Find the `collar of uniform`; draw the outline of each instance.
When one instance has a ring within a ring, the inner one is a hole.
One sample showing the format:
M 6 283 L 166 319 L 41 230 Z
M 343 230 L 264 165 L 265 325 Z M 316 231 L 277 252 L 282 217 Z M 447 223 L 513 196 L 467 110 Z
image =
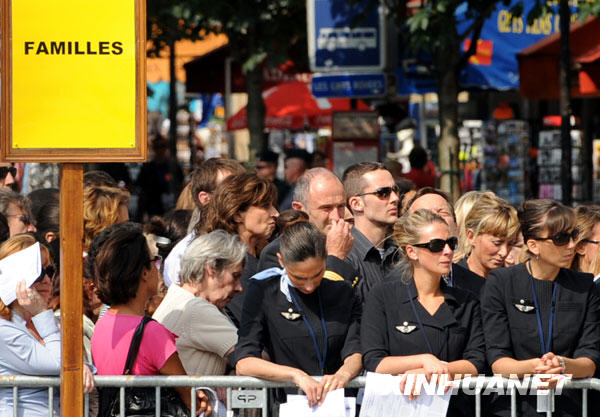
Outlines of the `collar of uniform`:
M 456 304 L 456 299 L 452 293 L 452 290 L 444 287 L 443 285 L 442 290 L 444 294 L 445 300 L 433 316 L 429 314 L 421 314 L 420 316 L 423 324 L 441 329 L 455 325 L 457 322 L 448 301 L 453 304 Z M 410 289 L 411 298 L 416 301 L 417 297 L 417 291 L 414 283 L 414 279 L 411 279 L 409 283 L 402 286 L 399 292 L 398 297 L 402 303 L 409 303 L 410 301 L 408 294 Z M 425 310 L 419 303 L 417 309 Z
M 378 250 L 368 239 L 366 236 L 355 227 L 352 227 L 352 234 L 354 238 L 353 249 L 355 248 L 359 256 L 362 260 L 366 259 L 369 254 L 374 250 L 379 255 Z M 384 252 L 383 259 L 385 260 L 396 251 L 397 245 L 390 239 L 386 239 L 384 242 Z

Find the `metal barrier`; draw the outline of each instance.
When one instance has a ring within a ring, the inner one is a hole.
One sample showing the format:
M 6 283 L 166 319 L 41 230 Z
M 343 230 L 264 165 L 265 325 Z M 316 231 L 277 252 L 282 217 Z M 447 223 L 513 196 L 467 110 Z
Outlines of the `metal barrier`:
M 294 383 L 274 382 L 251 377 L 227 376 L 205 376 L 201 377 L 189 376 L 95 376 L 96 387 L 120 387 L 121 415 L 123 415 L 125 388 L 130 387 L 156 387 L 156 417 L 160 417 L 160 393 L 161 387 L 198 387 L 227 388 L 227 410 L 238 409 L 262 409 L 262 417 L 268 416 L 268 388 L 280 388 L 295 387 Z M 53 416 L 53 401 L 55 389 L 60 387 L 60 377 L 5 376 L 0 376 L 0 388 L 13 388 L 14 417 L 18 416 L 18 392 L 19 388 L 47 387 L 49 396 L 49 417 Z M 565 381 L 563 389 L 582 389 L 582 417 L 588 417 L 587 393 L 590 389 L 600 391 L 600 379 L 580 379 Z M 475 389 L 476 416 L 481 417 L 481 393 L 491 381 L 493 377 L 481 377 L 462 380 L 460 384 L 460 389 Z M 508 383 L 505 389 L 510 390 L 511 400 L 511 417 L 517 417 L 516 407 L 517 389 Z M 348 388 L 361 388 L 365 386 L 366 377 L 358 377 L 348 383 Z M 196 414 L 196 397 L 193 390 L 191 394 L 192 416 Z M 88 417 L 89 401 L 89 396 L 85 395 L 84 416 Z M 552 416 L 552 412 L 548 411 L 546 416 Z

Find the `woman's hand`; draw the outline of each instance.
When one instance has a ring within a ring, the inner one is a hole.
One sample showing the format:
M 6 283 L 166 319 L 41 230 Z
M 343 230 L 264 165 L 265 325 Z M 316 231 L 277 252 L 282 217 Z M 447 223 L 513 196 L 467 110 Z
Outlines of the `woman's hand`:
M 422 367 L 427 375 L 428 380 L 430 379 L 431 375 L 436 374 L 448 374 L 449 372 L 447 363 L 441 361 L 433 355 L 429 354 L 424 354 L 422 360 Z
M 535 368 L 535 373 L 540 374 L 562 374 L 563 370 L 557 355 L 551 352 L 548 352 L 540 358 L 541 363 Z
M 331 391 L 342 388 L 345 388 L 351 378 L 349 373 L 341 370 L 337 370 L 339 371 L 332 375 L 324 375 L 321 379 L 320 383 L 321 393 L 320 392 L 321 399 L 319 402 L 319 406 L 323 403 L 328 392 Z
M 421 393 L 421 389 L 424 381 L 431 381 L 431 374 L 427 374 L 423 368 L 406 371 L 402 376 L 400 383 L 400 391 L 402 395 L 408 394 L 410 399 L 414 399 Z M 440 385 L 444 387 L 444 392 L 447 392 L 452 386 L 453 377 L 449 374 L 436 374 L 437 376 L 436 385 Z M 407 383 L 410 379 L 409 387 L 410 389 L 409 393 L 405 392 Z M 425 375 L 425 378 L 418 378 L 418 374 Z
M 84 365 L 83 368 L 83 390 L 84 394 L 89 394 L 94 388 L 94 380 L 93 373 L 90 368 L 86 365 Z
M 320 383 L 306 373 L 300 373 L 300 372 L 295 375 L 294 380 L 296 384 L 304 393 L 307 396 L 309 405 L 312 407 L 320 403 L 321 397 L 322 387 Z
M 33 316 L 34 316 L 46 310 L 47 309 L 47 305 L 45 301 L 35 289 L 31 288 L 27 288 L 25 280 L 24 280 L 17 283 L 16 289 L 16 293 L 18 304 L 22 307 Z
M 196 410 L 197 416 L 204 412 L 204 417 L 210 417 L 212 414 L 212 406 L 210 402 L 209 397 L 203 390 L 196 390 L 196 397 L 197 401 L 196 406 Z

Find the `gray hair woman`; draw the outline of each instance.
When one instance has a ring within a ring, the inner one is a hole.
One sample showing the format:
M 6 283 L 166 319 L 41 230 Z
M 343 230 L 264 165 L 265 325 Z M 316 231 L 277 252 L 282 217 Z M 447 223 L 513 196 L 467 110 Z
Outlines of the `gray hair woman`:
M 246 245 L 240 241 L 239 237 L 231 235 L 222 230 L 218 230 L 199 236 L 193 240 L 183 255 L 179 277 L 179 284 L 171 285 L 165 297 L 152 317 L 178 336 L 176 344 L 182 363 L 188 375 L 221 375 L 225 373 L 228 355 L 232 352 L 237 342 L 237 329 L 222 311 L 234 295 L 242 290 L 240 279 L 247 250 Z

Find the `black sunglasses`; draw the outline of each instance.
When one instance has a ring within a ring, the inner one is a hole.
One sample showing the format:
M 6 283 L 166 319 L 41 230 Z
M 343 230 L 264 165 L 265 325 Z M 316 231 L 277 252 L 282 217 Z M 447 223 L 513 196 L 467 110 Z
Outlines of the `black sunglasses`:
M 34 283 L 39 282 L 43 280 L 45 276 L 47 276 L 52 280 L 54 277 L 56 273 L 56 267 L 53 263 L 45 267 L 42 267 L 40 275 L 34 282 Z
M 16 177 L 17 169 L 14 167 L 9 167 L 4 166 L 0 167 L 0 179 L 5 179 L 10 172 L 13 177 Z
M 376 195 L 378 198 L 383 199 L 389 197 L 392 192 L 396 193 L 398 195 L 400 191 L 399 187 L 396 185 L 394 185 L 390 187 L 381 187 L 374 191 L 357 194 L 357 196 L 371 195 Z
M 580 233 L 577 227 L 570 232 L 566 231 L 562 231 L 555 234 L 551 236 L 544 238 L 535 238 L 535 240 L 540 240 L 542 241 L 547 240 L 551 240 L 557 246 L 565 246 L 569 243 L 571 239 L 575 241 Z
M 433 239 L 426 243 L 413 244 L 412 246 L 422 248 L 427 248 L 430 252 L 435 253 L 442 252 L 447 244 L 451 250 L 455 250 L 458 244 L 458 237 L 451 237 L 446 240 L 440 239 Z

